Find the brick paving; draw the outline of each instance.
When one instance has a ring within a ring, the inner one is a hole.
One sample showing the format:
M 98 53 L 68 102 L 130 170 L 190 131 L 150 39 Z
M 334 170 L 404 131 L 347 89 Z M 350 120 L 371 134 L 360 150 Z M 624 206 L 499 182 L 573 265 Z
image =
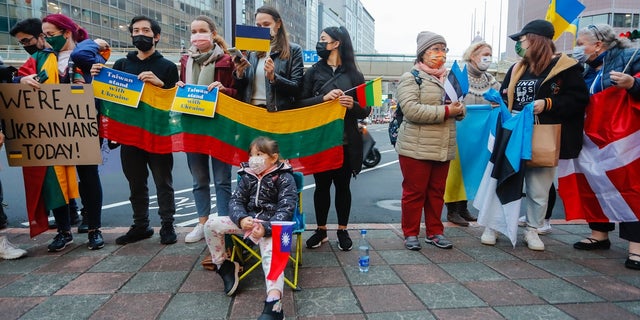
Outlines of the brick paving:
M 611 250 L 589 252 L 574 250 L 571 245 L 590 232 L 586 224 L 568 224 L 555 221 L 553 233 L 541 237 L 546 244 L 546 252 L 535 252 L 527 249 L 520 239 L 515 249 L 503 235 L 496 246 L 480 245 L 481 226 L 447 227 L 444 234 L 454 242 L 454 249 L 443 250 L 422 242 L 422 251 L 404 250 L 399 225 L 393 224 L 351 225 L 351 235 L 356 243 L 359 228 L 367 228 L 371 247 L 371 267 L 369 273 L 359 273 L 357 265 L 357 251 L 343 252 L 338 250 L 333 229 L 329 234 L 330 242 L 315 250 L 304 249 L 299 282 L 301 290 L 295 292 L 286 286 L 283 299 L 286 319 L 606 319 L 640 319 L 640 272 L 624 268 L 628 244 L 611 232 Z M 86 235 L 74 235 L 74 244 L 60 253 L 47 253 L 46 246 L 54 235 L 51 231 L 31 240 L 26 229 L 10 229 L 4 232 L 14 244 L 29 251 L 29 256 L 18 260 L 0 262 L 0 319 L 256 319 L 261 311 L 265 294 L 263 276 L 260 269 L 242 281 L 234 298 L 225 296 L 219 276 L 202 268 L 199 263 L 206 253 L 205 243 L 161 245 L 157 233 L 150 239 L 124 246 L 114 245 L 115 238 L 125 232 L 126 228 L 106 228 L 102 230 L 108 244 L 101 250 L 91 251 L 86 248 Z M 181 241 L 189 228 L 178 228 Z M 303 236 L 305 240 L 312 233 L 308 230 Z

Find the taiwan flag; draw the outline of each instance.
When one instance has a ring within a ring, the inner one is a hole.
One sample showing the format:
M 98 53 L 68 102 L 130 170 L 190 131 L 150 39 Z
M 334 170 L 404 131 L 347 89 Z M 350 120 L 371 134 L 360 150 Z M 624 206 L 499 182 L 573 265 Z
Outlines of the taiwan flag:
M 295 223 L 291 221 L 271 221 L 272 231 L 272 257 L 270 270 L 267 276 L 267 280 L 275 281 L 283 273 L 288 261 L 291 249 L 293 228 Z

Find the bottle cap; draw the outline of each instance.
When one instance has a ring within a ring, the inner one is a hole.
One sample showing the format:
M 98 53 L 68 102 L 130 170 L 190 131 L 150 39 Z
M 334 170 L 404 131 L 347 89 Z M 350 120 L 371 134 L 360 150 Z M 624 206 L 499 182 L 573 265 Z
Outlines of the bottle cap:
M 361 232 L 362 236 L 363 235 L 367 233 L 367 230 L 366 229 L 362 229 Z

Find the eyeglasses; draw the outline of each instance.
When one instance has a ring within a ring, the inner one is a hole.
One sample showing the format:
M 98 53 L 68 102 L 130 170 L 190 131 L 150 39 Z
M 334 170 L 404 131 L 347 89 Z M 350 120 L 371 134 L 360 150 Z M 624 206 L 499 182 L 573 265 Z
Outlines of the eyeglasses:
M 592 25 L 588 25 L 587 28 L 594 31 L 594 34 L 597 40 L 599 41 L 603 41 L 605 37 L 604 36 L 602 32 L 596 27 L 598 26 Z
M 449 48 L 445 48 L 447 47 L 443 48 L 430 48 L 425 51 L 429 51 L 437 53 L 447 53 L 449 52 Z
M 44 34 L 44 38 L 46 39 L 47 38 L 52 38 L 63 34 L 64 33 L 64 29 L 62 32 L 61 30 L 58 34 L 54 34 L 50 35 Z
M 37 37 L 32 36 L 29 38 L 25 38 L 18 40 L 18 43 L 23 46 L 27 46 Z

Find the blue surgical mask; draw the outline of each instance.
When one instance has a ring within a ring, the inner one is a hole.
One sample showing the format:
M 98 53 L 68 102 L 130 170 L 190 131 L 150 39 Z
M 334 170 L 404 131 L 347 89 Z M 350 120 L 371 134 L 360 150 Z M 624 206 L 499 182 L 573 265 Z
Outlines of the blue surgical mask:
M 573 48 L 572 57 L 575 59 L 581 64 L 586 62 L 588 58 L 589 57 L 585 54 L 585 50 L 584 46 L 576 46 Z

